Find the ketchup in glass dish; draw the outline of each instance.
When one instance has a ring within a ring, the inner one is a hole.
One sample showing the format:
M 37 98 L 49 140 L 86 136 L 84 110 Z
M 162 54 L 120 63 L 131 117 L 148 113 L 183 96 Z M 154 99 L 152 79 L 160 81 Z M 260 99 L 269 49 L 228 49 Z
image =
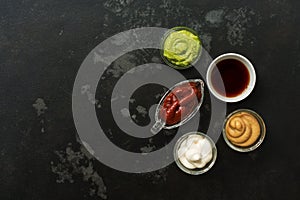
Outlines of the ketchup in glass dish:
M 169 129 L 175 128 L 185 123 L 194 116 L 199 109 L 201 105 L 203 100 L 204 90 L 204 82 L 200 79 L 195 79 L 193 80 L 189 80 L 178 83 L 167 92 L 160 101 L 159 106 L 157 107 L 155 119 L 156 119 L 156 123 L 154 125 L 151 130 L 154 135 L 164 128 Z
M 178 86 L 173 89 L 166 97 L 163 102 L 162 107 L 160 110 L 160 116 L 166 123 L 166 125 L 173 125 L 178 123 L 183 119 L 187 117 L 197 106 L 201 99 L 202 95 L 201 90 L 201 86 L 199 82 L 189 82 Z

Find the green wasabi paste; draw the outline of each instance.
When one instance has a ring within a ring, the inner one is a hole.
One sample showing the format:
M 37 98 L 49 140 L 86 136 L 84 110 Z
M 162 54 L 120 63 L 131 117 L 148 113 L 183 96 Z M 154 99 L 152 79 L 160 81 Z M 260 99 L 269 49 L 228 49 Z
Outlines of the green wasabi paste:
M 163 44 L 163 55 L 170 63 L 179 67 L 187 67 L 191 65 L 198 57 L 201 50 L 201 42 L 198 36 L 191 32 L 187 30 L 177 30 L 179 31 L 170 32 L 170 33 L 166 38 Z

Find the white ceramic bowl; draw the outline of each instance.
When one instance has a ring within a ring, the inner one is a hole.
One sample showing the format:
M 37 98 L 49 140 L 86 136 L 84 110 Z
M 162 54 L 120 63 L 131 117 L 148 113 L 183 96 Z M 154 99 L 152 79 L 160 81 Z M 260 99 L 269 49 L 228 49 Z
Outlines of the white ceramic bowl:
M 252 91 L 253 91 L 256 81 L 256 75 L 255 70 L 251 62 L 245 57 L 239 54 L 233 53 L 228 53 L 221 55 L 212 61 L 207 71 L 206 77 L 207 83 L 207 85 L 211 93 L 217 98 L 225 102 L 237 102 L 242 100 L 249 96 Z M 216 67 L 216 64 L 223 60 L 227 60 L 225 59 L 235 59 L 243 63 L 248 70 L 250 76 L 250 80 L 248 85 L 246 89 L 240 94 L 238 96 L 232 97 L 227 97 L 221 94 L 216 91 L 212 84 L 211 77 L 213 69 Z

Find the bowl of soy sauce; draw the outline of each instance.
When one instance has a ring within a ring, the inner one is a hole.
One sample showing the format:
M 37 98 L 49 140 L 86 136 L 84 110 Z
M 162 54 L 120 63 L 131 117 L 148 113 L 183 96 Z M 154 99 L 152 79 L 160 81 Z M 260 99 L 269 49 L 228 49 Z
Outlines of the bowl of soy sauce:
M 242 100 L 249 96 L 253 90 L 256 82 L 256 75 L 255 70 L 251 62 L 245 57 L 239 54 L 233 53 L 227 53 L 222 55 L 221 55 L 212 61 L 208 68 L 206 76 L 207 84 L 210 91 L 214 96 L 222 101 L 227 102 L 237 102 Z

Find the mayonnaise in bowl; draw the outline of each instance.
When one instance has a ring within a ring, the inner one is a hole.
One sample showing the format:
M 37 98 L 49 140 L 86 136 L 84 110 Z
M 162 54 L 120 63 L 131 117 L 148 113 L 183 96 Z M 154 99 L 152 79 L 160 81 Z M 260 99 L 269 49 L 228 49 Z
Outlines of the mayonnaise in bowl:
M 175 146 L 174 153 L 175 160 L 177 165 L 181 169 L 185 172 L 194 175 L 196 175 L 204 173 L 212 167 L 215 162 L 217 154 L 217 150 L 213 141 L 206 135 L 202 133 L 196 132 L 191 132 L 193 133 L 188 133 L 182 136 L 177 142 Z

